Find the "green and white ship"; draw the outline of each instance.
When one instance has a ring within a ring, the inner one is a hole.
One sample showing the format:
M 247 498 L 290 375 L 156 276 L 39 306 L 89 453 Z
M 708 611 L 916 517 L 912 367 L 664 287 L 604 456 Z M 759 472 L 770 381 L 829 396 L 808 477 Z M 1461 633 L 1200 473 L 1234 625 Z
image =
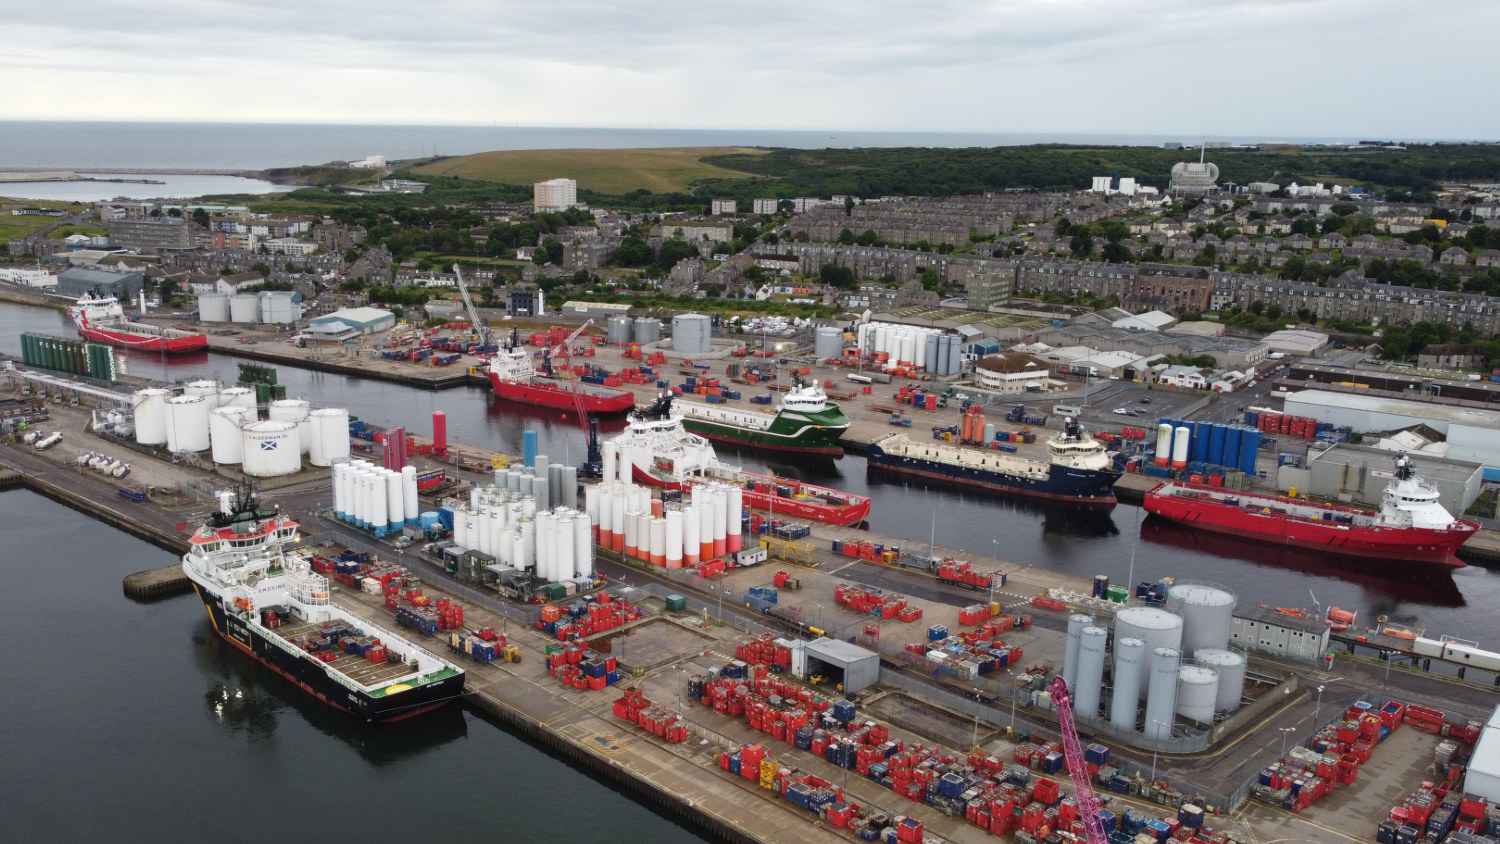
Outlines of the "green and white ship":
M 849 420 L 837 405 L 829 401 L 825 392 L 818 386 L 804 384 L 798 379 L 793 388 L 781 397 L 774 414 L 680 399 L 673 403 L 673 415 L 679 415 L 685 429 L 709 439 L 776 451 L 839 457 L 844 453 L 839 439 L 849 426 Z

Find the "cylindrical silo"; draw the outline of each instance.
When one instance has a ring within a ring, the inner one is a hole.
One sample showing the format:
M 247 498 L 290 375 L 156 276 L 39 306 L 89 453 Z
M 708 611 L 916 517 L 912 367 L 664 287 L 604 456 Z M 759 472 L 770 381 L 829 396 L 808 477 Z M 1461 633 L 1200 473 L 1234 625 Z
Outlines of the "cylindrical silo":
M 726 490 L 721 486 L 716 486 L 711 494 L 712 506 L 713 531 L 712 535 L 713 551 L 714 557 L 723 556 L 727 551 L 727 529 L 729 517 L 728 508 L 728 496 Z
M 602 444 L 601 449 L 603 480 L 607 482 L 616 480 L 618 476 L 618 468 L 619 444 L 611 440 Z
M 154 388 L 147 388 L 134 393 L 132 419 L 137 443 L 145 445 L 161 445 L 167 442 L 167 421 L 166 400 L 170 395 L 170 391 Z
M 666 568 L 678 568 L 682 567 L 683 557 L 684 522 L 682 511 L 674 509 L 666 512 L 665 516 L 666 534 L 665 562 Z
M 1200 648 L 1224 649 L 1228 646 L 1236 600 L 1235 596 L 1225 588 L 1199 582 L 1177 582 L 1169 588 L 1165 607 L 1183 618 L 1183 627 L 1180 648 L 1184 653 L 1193 654 Z
M 213 463 L 224 465 L 239 464 L 243 458 L 243 445 L 241 427 L 245 420 L 243 407 L 218 407 L 209 411 L 209 429 Z
M 575 547 L 574 536 L 575 531 L 574 516 L 564 513 L 555 517 L 553 525 L 554 529 L 553 546 L 553 581 L 568 580 L 574 578 L 574 551 Z
M 699 552 L 700 560 L 707 561 L 715 558 L 716 554 L 714 548 L 714 535 L 716 518 L 712 498 L 708 493 L 706 486 L 699 486 L 694 491 L 695 503 L 699 508 Z M 699 494 L 703 496 L 702 501 L 698 500 Z
M 1192 652 L 1195 661 L 1218 670 L 1219 676 L 1215 709 L 1230 712 L 1237 710 L 1241 704 L 1247 664 L 1244 654 L 1233 650 L 1216 648 L 1200 648 Z
M 661 324 L 658 319 L 647 317 L 639 317 L 634 320 L 633 329 L 633 341 L 641 345 L 658 342 L 661 336 Z
M 653 517 L 650 522 L 649 560 L 653 565 L 665 566 L 666 539 L 666 527 L 664 519 Z
M 221 293 L 206 293 L 198 296 L 198 316 L 200 322 L 228 322 L 230 318 L 230 301 L 228 295 Z
M 1211 724 L 1213 720 L 1220 677 L 1218 671 L 1213 667 L 1195 664 L 1184 664 L 1179 667 L 1177 696 L 1175 710 L 1178 715 L 1202 724 Z
M 701 517 L 697 503 L 692 503 L 683 512 L 683 562 L 688 566 L 696 565 L 700 558 L 701 548 L 700 537 Z
M 593 546 L 589 521 L 585 514 L 574 515 L 574 531 L 573 576 L 583 577 L 592 575 L 592 562 Z
M 1089 626 L 1081 630 L 1079 643 L 1077 682 L 1073 692 L 1073 703 L 1075 711 L 1080 716 L 1090 720 L 1098 719 L 1103 681 L 1103 672 L 1108 635 L 1108 631 L 1103 627 Z
M 1117 639 L 1114 648 L 1113 673 L 1113 688 L 1110 715 L 1111 724 L 1121 729 L 1134 730 L 1144 677 L 1146 645 L 1143 640 L 1136 638 Z
M 578 470 L 576 466 L 564 465 L 561 471 L 561 483 L 557 492 L 557 496 L 562 505 L 572 508 L 576 508 L 578 504 Z
M 673 329 L 672 346 L 674 351 L 683 354 L 703 354 L 711 351 L 711 322 L 709 316 L 693 313 L 677 314 L 673 319 Z
M 1069 617 L 1067 629 L 1065 655 L 1063 666 L 1063 677 L 1069 689 L 1074 689 L 1076 685 L 1077 673 L 1078 647 L 1081 634 L 1084 628 L 1094 625 L 1094 618 L 1084 614 L 1074 614 Z
M 621 344 L 630 342 L 632 335 L 632 321 L 630 317 L 625 315 L 616 315 L 609 318 L 606 324 L 606 333 L 608 341 L 613 344 Z
M 610 538 L 610 549 L 616 552 L 624 552 L 624 547 L 626 515 L 629 508 L 627 503 L 628 493 L 624 489 L 615 495 L 611 503 L 611 518 L 613 522 L 612 532 Z
M 218 382 L 204 379 L 187 382 L 184 386 L 183 395 L 200 397 L 204 398 L 210 410 L 219 406 L 219 392 L 220 388 Z
M 1172 466 L 1179 469 L 1186 467 L 1188 461 L 1191 430 L 1185 426 L 1178 426 L 1175 430 L 1172 446 Z
M 1156 466 L 1163 467 L 1170 465 L 1172 450 L 1173 425 L 1163 422 L 1158 425 L 1154 462 Z
M 742 549 L 743 512 L 743 489 L 737 485 L 729 485 L 726 489 L 726 552 L 733 553 Z
M 251 294 L 240 294 L 229 297 L 230 318 L 232 322 L 240 324 L 253 324 L 259 322 L 261 309 L 259 296 Z
M 309 413 L 309 460 L 312 465 L 325 466 L 350 455 L 348 411 L 340 408 L 320 408 Z
M 814 339 L 814 355 L 821 360 L 841 358 L 843 345 L 843 331 L 834 325 L 816 328 Z
M 167 438 L 166 445 L 169 451 L 177 452 L 184 451 L 198 452 L 210 449 L 209 426 L 209 407 L 204 397 L 183 395 L 167 399 Z
M 253 412 L 256 408 L 256 398 L 254 389 L 236 386 L 224 388 L 219 395 L 219 406 L 237 406 L 247 408 Z
M 623 552 L 630 557 L 638 557 L 638 552 L 640 539 L 638 535 L 638 526 L 639 512 L 631 508 L 624 513 L 625 519 L 624 523 Z
M 256 421 L 243 425 L 243 471 L 247 476 L 264 478 L 295 474 L 301 467 L 294 423 L 279 421 Z M 385 509 L 383 504 L 377 508 L 381 516 L 383 526 Z
M 1161 609 L 1149 607 L 1128 607 L 1116 613 L 1114 629 L 1117 643 L 1122 638 L 1138 638 L 1146 643 L 1146 665 L 1148 673 L 1154 669 L 1154 650 L 1160 648 L 1181 649 L 1183 624 L 1181 617 Z
M 614 529 L 614 503 L 616 492 L 607 485 L 587 488 L 591 490 L 598 489 L 598 513 L 595 531 L 595 542 L 606 548 L 611 546 Z
M 308 401 L 300 399 L 278 399 L 270 402 L 268 408 L 268 419 L 274 421 L 285 421 L 295 423 L 297 431 L 299 452 L 305 454 L 309 452 L 311 439 L 310 422 L 311 407 Z
M 1151 654 L 1144 732 L 1147 737 L 1155 739 L 1170 738 L 1176 705 L 1176 694 L 1181 652 L 1174 648 L 1155 648 Z
M 935 372 L 938 368 L 933 366 L 939 359 L 939 345 L 942 338 L 938 333 L 928 333 L 919 340 L 917 351 L 917 365 Z

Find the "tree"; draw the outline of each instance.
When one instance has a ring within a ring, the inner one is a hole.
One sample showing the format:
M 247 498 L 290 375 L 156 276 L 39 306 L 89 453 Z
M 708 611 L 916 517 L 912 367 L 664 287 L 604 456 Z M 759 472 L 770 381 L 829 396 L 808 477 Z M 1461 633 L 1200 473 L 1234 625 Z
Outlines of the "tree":
M 1068 218 L 1064 217 L 1058 220 L 1054 228 L 1055 234 L 1059 237 L 1066 237 L 1073 226 L 1071 222 Z
M 1110 263 L 1123 263 L 1128 262 L 1130 258 L 1130 251 L 1120 243 L 1116 241 L 1106 243 L 1104 247 L 1102 253 L 1103 260 Z
M 855 204 L 854 199 L 852 195 L 846 195 L 844 201 L 844 208 L 846 217 L 852 215 L 852 210 Z
M 698 256 L 698 249 L 678 236 L 664 242 L 658 251 L 656 258 L 656 266 L 663 271 L 670 270 L 675 264 L 684 259 Z
M 843 228 L 838 237 L 838 243 L 845 245 L 851 245 L 855 244 L 856 240 L 855 236 L 849 228 Z
M 942 287 L 942 277 L 936 268 L 929 267 L 923 270 L 920 277 L 921 283 L 925 290 L 936 291 Z
M 564 248 L 563 244 L 555 238 L 549 237 L 543 241 L 540 251 L 545 251 L 549 263 L 560 265 L 563 260 Z
M 880 241 L 878 234 L 874 230 L 868 229 L 859 235 L 856 241 L 859 245 L 866 246 L 872 246 L 877 245 Z
M 626 267 L 643 267 L 652 263 L 655 257 L 649 245 L 638 237 L 631 235 L 624 238 L 615 253 L 613 261 L 617 266 Z
M 178 291 L 178 287 L 176 281 L 171 279 L 163 279 L 157 286 L 157 293 L 160 300 L 164 303 L 172 299 Z
M 182 209 L 175 207 L 168 209 L 168 216 L 175 218 L 182 218 Z
M 211 221 L 208 213 L 203 207 L 195 208 L 192 214 L 192 219 L 195 224 L 206 229 L 210 227 Z
M 819 278 L 822 283 L 835 287 L 846 289 L 853 289 L 856 284 L 856 278 L 852 269 L 832 264 L 826 264 L 819 270 Z
M 251 265 L 251 271 L 259 274 L 264 277 L 269 277 L 271 270 L 268 264 L 263 261 L 257 261 Z
M 1383 356 L 1390 359 L 1402 360 L 1406 358 L 1411 342 L 1411 335 L 1405 327 L 1397 325 L 1388 325 L 1383 329 L 1380 341 Z
M 1078 257 L 1086 257 L 1092 253 L 1093 245 L 1093 239 L 1086 231 L 1073 235 L 1070 241 L 1070 250 L 1073 256 Z

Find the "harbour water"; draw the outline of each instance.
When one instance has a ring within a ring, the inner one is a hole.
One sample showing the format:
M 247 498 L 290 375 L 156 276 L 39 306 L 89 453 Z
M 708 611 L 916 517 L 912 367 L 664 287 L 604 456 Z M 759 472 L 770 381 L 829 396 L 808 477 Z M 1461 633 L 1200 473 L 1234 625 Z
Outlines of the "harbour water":
M 1333 605 L 1359 612 L 1362 623 L 1381 615 L 1434 633 L 1479 638 L 1485 647 L 1500 647 L 1500 641 L 1486 641 L 1495 605 L 1500 605 L 1500 573 L 1476 565 L 1456 571 L 1391 571 L 1371 562 L 1335 562 L 1316 555 L 1221 538 L 1147 518 L 1141 508 L 1123 505 L 1104 513 L 975 494 L 955 489 L 939 489 L 870 471 L 864 458 L 851 454 L 839 460 L 778 459 L 716 446 L 722 458 L 752 468 L 872 496 L 874 503 L 869 528 L 923 546 L 935 534 L 938 544 L 1077 577 L 1108 574 L 1114 582 L 1140 581 L 1166 576 L 1217 582 L 1233 589 L 1247 602 L 1311 609 Z M 538 430 L 542 449 L 552 458 L 576 463 L 583 454 L 583 437 L 575 424 L 559 414 L 499 402 L 479 386 L 432 393 L 368 379 L 278 367 L 289 396 L 306 397 L 318 406 L 343 407 L 377 425 L 405 425 L 416 434 L 429 432 L 432 409 L 446 411 L 451 439 L 518 454 L 523 431 Z M 207 376 L 232 382 L 239 364 L 235 357 L 206 353 L 186 359 L 132 352 L 128 367 L 134 375 L 171 381 Z M 0 305 L 0 351 L 18 354 L 18 332 L 31 329 L 72 337 L 73 329 L 62 314 L 14 305 Z
M 123 596 L 119 583 L 126 573 L 171 563 L 169 554 L 27 490 L 0 493 L 0 516 L 9 549 L 26 551 L 0 555 L 0 576 L 6 590 L 0 633 L 14 681 L 0 699 L 5 765 L 0 767 L 0 809 L 8 828 L 43 832 L 52 841 L 173 842 L 212 838 L 231 842 L 383 840 L 433 836 L 537 842 L 618 840 L 621 829 L 662 844 L 685 844 L 707 840 L 457 705 L 411 722 L 374 726 L 362 725 L 311 700 L 222 642 L 212 631 L 201 603 L 190 594 L 143 605 Z

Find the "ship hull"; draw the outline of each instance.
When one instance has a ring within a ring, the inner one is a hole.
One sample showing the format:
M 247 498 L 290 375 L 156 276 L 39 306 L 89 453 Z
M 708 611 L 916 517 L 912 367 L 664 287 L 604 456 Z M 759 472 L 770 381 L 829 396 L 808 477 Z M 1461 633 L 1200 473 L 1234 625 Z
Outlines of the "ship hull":
M 871 502 L 869 498 L 860 498 L 850 505 L 829 505 L 803 500 L 780 498 L 766 492 L 759 492 L 753 489 L 743 489 L 742 495 L 744 502 L 754 509 L 764 510 L 775 516 L 797 517 L 842 526 L 850 526 L 866 520 L 870 512 Z M 637 465 L 632 467 L 632 474 L 635 480 L 643 485 L 672 490 L 683 490 L 684 484 L 680 479 L 664 477 L 647 471 Z M 774 482 L 773 478 L 765 477 L 766 482 Z
M 195 581 L 194 589 L 207 610 L 212 625 L 219 636 L 290 683 L 331 708 L 371 722 L 393 722 L 413 717 L 440 707 L 460 697 L 464 692 L 464 674 L 458 674 L 385 697 L 373 697 L 348 688 L 330 677 L 326 668 L 314 659 L 297 657 L 269 642 L 256 626 L 226 612 L 219 598 Z
M 520 403 L 569 411 L 576 410 L 576 398 L 581 397 L 585 412 L 599 414 L 615 414 L 624 413 L 634 408 L 635 400 L 633 394 L 622 391 L 605 391 L 581 389 L 579 393 L 541 381 L 530 383 L 520 383 L 502 380 L 494 373 L 488 373 L 494 393 L 504 399 Z
M 871 445 L 867 456 L 871 467 L 891 472 L 974 488 L 996 493 L 1096 507 L 1110 507 L 1118 503 L 1112 487 L 1120 473 L 1069 469 L 1053 465 L 1046 479 L 1006 475 L 1001 473 L 953 466 L 944 463 L 889 454 L 877 445 Z
M 790 435 L 776 433 L 772 431 L 759 431 L 694 419 L 685 416 L 682 420 L 683 428 L 713 441 L 730 443 L 760 449 L 821 456 L 843 457 L 844 451 L 838 440 L 845 429 L 809 427 Z
M 1478 528 L 1471 523 L 1461 522 L 1467 528 L 1460 530 L 1441 530 L 1368 526 L 1289 519 L 1274 513 L 1259 513 L 1211 500 L 1186 499 L 1153 491 L 1145 497 L 1144 508 L 1156 516 L 1199 529 L 1236 536 L 1275 545 L 1314 550 L 1335 555 L 1456 568 L 1467 565 L 1455 556 L 1456 551 Z
M 82 337 L 100 343 L 132 349 L 172 353 L 184 353 L 204 350 L 207 345 L 206 335 L 196 334 L 180 337 L 166 337 L 148 334 L 138 334 L 123 330 L 94 327 L 79 327 L 78 332 Z

